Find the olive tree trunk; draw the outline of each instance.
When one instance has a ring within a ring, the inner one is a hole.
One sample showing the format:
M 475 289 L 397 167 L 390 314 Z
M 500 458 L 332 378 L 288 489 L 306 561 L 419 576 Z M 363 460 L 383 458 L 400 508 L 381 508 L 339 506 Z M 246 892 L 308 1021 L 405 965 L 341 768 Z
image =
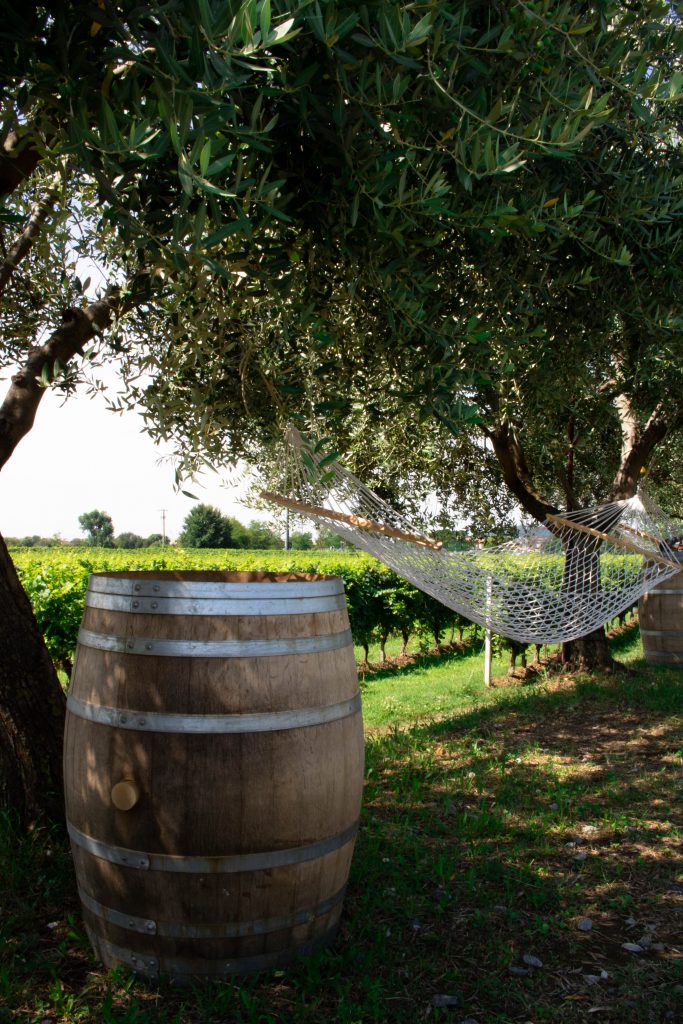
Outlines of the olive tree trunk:
M 636 494 L 640 473 L 658 444 L 662 441 L 673 422 L 661 404 L 657 405 L 645 425 L 640 428 L 629 398 L 615 386 L 616 393 L 613 402 L 622 433 L 622 440 L 620 464 L 609 495 L 604 496 L 607 501 L 629 498 Z M 503 420 L 490 429 L 483 428 L 484 434 L 491 443 L 507 486 L 525 510 L 539 522 L 543 522 L 548 514 L 558 514 L 558 510 L 535 489 L 531 472 L 519 436 L 508 421 Z M 589 672 L 597 669 L 608 670 L 616 665 L 611 655 L 604 626 L 582 637 L 563 644 L 563 662 L 570 671 Z M 587 574 L 589 585 L 599 586 L 599 578 L 589 579 L 595 572 L 595 563 L 587 559 L 582 571 Z M 573 485 L 573 465 L 568 476 Z M 580 548 L 576 548 L 574 557 L 580 557 Z
M 584 672 L 589 673 L 598 669 L 609 671 L 616 667 L 610 651 L 604 627 L 600 627 L 592 632 L 563 645 L 563 661 L 568 671 L 580 673 Z
M 54 821 L 63 817 L 62 777 L 62 743 L 65 713 L 65 697 L 28 598 L 21 585 L 4 540 L 0 536 L 0 803 L 13 809 L 25 825 L 45 815 Z
M 29 600 L 22 586 L 4 541 L 0 536 L 0 806 L 10 807 L 25 825 L 42 817 L 56 820 L 63 819 L 62 778 L 62 745 L 65 714 L 65 698 Z M 25 364 L 14 376 L 0 408 L 0 468 L 6 463 L 21 440 L 32 428 L 39 404 L 46 390 L 40 380 L 46 366 L 51 376 L 56 359 L 65 363 L 80 353 L 84 344 L 109 324 L 118 292 L 112 291 L 105 299 L 92 303 L 86 309 L 66 311 L 62 324 L 43 345 L 30 349 Z

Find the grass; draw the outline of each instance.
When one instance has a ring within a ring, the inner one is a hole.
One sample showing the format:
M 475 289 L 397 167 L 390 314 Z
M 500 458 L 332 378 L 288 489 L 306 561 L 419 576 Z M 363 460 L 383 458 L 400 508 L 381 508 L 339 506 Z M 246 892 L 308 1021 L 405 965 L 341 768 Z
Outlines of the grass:
M 0 841 L 0 947 L 0 1022 L 72 1024 L 81 1020 L 112 1024 L 239 1024 L 283 1021 L 298 1024 L 440 1021 L 510 1024 L 595 1021 L 674 1024 L 683 1019 L 683 716 L 683 673 L 646 666 L 634 630 L 612 642 L 630 673 L 574 680 L 549 676 L 525 687 L 502 678 L 489 692 L 483 689 L 480 654 L 435 657 L 400 668 L 365 673 L 363 685 L 368 738 L 364 813 L 339 937 L 333 947 L 292 969 L 229 983 L 200 984 L 190 991 L 146 987 L 121 970 L 106 972 L 97 965 L 82 934 L 70 860 L 62 833 L 39 830 L 21 840 L 6 822 Z
M 463 649 L 437 654 L 433 652 L 424 656 L 414 655 L 405 661 L 399 659 L 391 660 L 384 666 L 375 661 L 378 653 L 371 647 L 369 670 L 361 663 L 359 667 L 360 686 L 363 697 L 363 714 L 366 731 L 372 734 L 378 731 L 435 720 L 448 715 L 456 708 L 460 711 L 485 705 L 498 700 L 499 692 L 496 688 L 486 689 L 483 684 L 483 637 L 469 637 Z M 505 676 L 510 655 L 504 652 L 493 659 L 492 668 L 493 676 Z M 397 656 L 399 645 L 397 641 L 394 647 L 388 645 L 387 654 Z

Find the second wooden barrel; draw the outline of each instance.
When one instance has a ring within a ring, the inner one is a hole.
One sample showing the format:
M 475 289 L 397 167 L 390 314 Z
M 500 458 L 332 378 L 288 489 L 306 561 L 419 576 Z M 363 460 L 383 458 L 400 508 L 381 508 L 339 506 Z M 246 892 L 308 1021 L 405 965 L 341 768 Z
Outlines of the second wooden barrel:
M 639 616 L 640 630 L 645 657 L 648 662 L 683 669 L 683 550 L 676 550 L 675 556 L 682 566 L 682 571 L 666 580 L 643 595 L 639 602 Z
M 123 964 L 154 980 L 164 973 L 180 984 L 195 977 L 239 975 L 283 965 L 331 941 L 338 924 L 359 818 L 363 777 L 363 738 L 357 677 L 342 582 L 339 578 L 288 574 L 149 572 L 92 575 L 69 694 L 65 743 L 65 780 L 67 819 L 86 927 L 95 950 L 105 965 Z

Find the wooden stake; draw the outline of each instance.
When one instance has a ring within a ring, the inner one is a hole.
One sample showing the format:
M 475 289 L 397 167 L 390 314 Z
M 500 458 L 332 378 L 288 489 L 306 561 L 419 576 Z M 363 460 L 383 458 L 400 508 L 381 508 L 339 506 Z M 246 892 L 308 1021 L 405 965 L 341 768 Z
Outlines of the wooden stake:
M 491 686 L 492 669 L 492 634 L 490 613 L 491 609 L 493 585 L 493 581 L 490 574 L 487 579 L 486 590 L 486 621 L 484 651 L 484 684 L 487 688 Z M 476 545 L 480 550 L 484 548 L 484 540 L 479 540 Z

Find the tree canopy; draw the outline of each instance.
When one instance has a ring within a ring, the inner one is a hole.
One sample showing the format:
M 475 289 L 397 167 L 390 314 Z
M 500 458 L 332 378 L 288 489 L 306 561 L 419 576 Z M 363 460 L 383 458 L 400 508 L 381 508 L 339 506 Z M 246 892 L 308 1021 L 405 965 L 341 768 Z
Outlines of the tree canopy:
M 673 444 L 681 425 L 682 30 L 677 10 L 664 0 L 638 2 L 545 0 L 447 2 L 264 0 L 157 0 L 134 4 L 57 2 L 5 5 L 0 31 L 2 94 L 0 128 L 0 358 L 12 377 L 0 411 L 0 468 L 30 429 L 46 386 L 70 391 L 102 359 L 117 362 L 123 391 L 112 404 L 141 407 L 151 436 L 175 443 L 181 475 L 202 464 L 262 459 L 290 415 L 333 436 L 353 457 L 410 499 L 426 484 L 449 494 L 448 481 L 488 493 L 488 510 L 497 506 L 488 471 L 495 458 L 509 492 L 535 517 L 591 493 L 626 495 L 657 446 Z M 0 542 L 0 620 L 16 624 L 1 647 L 0 710 L 10 732 L 0 732 L 0 747 L 13 762 L 5 775 L 33 808 L 59 777 L 59 719 L 64 699 L 4 546 Z M 95 259 L 103 276 L 97 294 L 82 279 L 82 258 Z M 473 477 L 460 471 L 461 461 L 485 467 Z
M 131 531 L 126 531 L 117 535 L 114 540 L 115 547 L 124 549 L 133 549 L 142 548 L 148 545 L 143 537 Z
M 112 518 L 108 513 L 98 510 L 93 510 L 79 516 L 78 522 L 81 528 L 87 535 L 88 542 L 93 545 L 103 547 L 114 547 L 114 528 Z
M 115 312 L 121 318 L 115 339 L 93 347 L 118 359 L 128 386 L 125 401 L 140 403 L 154 436 L 174 439 L 186 469 L 200 460 L 255 455 L 293 411 L 350 435 L 354 418 L 379 423 L 388 411 L 460 431 L 463 423 L 485 422 L 493 442 L 520 422 L 566 420 L 588 395 L 600 394 L 605 409 L 623 378 L 642 417 L 655 394 L 675 419 L 668 396 L 679 387 L 681 158 L 679 145 L 681 28 L 665 2 L 650 0 L 631 9 L 615 3 L 531 3 L 453 5 L 260 3 L 250 0 L 238 6 L 146 3 L 126 12 L 106 2 L 99 13 L 65 2 L 54 19 L 38 6 L 14 9 L 0 40 L 7 68 L 4 191 L 33 165 L 43 176 L 41 211 L 50 218 L 57 250 L 66 248 L 64 201 L 56 208 L 53 189 L 75 182 L 91 199 L 81 210 L 81 239 L 110 261 L 113 286 L 104 303 L 66 321 L 70 335 L 101 331 Z M 59 343 L 43 355 L 41 374 L 71 374 L 63 327 Z M 30 343 L 16 330 L 14 356 Z
M 179 543 L 183 546 L 191 548 L 229 548 L 238 546 L 233 539 L 231 524 L 228 518 L 221 513 L 218 509 L 205 503 L 200 503 L 189 512 L 184 521 L 183 528 L 179 537 Z
M 246 527 L 241 524 L 237 535 L 239 539 L 239 546 L 262 550 L 282 548 L 283 544 L 282 539 L 276 530 L 269 524 L 256 520 L 251 520 Z

